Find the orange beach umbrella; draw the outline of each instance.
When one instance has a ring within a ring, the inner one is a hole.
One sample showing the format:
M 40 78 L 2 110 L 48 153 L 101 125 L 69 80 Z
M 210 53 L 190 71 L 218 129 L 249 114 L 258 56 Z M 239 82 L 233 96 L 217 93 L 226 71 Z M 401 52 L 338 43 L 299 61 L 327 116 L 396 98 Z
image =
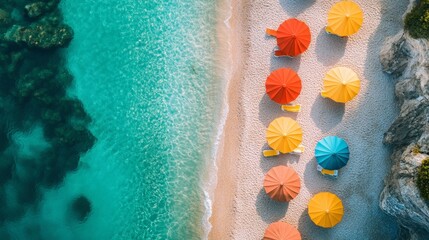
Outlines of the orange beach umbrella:
M 300 183 L 300 179 L 297 173 L 291 168 L 284 166 L 278 166 L 270 169 L 266 175 L 264 179 L 263 185 L 266 193 L 269 197 L 275 200 L 284 202 L 284 200 L 288 202 L 297 196 L 300 190 L 301 185 Z
M 285 21 L 281 24 L 277 30 L 266 29 L 266 33 L 277 38 L 277 44 L 280 50 L 276 51 L 275 54 L 277 56 L 288 56 L 292 57 L 297 56 L 301 54 L 307 50 L 311 41 L 311 35 L 309 27 L 303 22 L 294 18 L 292 18 Z
M 297 98 L 301 91 L 302 87 L 301 80 L 296 72 L 291 69 L 285 68 L 281 68 L 272 72 L 268 77 L 265 84 L 267 95 L 274 101 L 280 104 L 285 104 L 289 103 Z
M 281 222 L 274 222 L 268 226 L 265 232 L 263 240 L 301 240 L 301 235 L 299 231 L 294 227 L 291 225 L 287 223 Z
M 334 194 L 329 192 L 320 192 L 313 197 L 308 204 L 308 213 L 312 221 L 318 226 L 326 228 L 332 228 L 341 221 L 344 213 L 344 210 L 341 199 Z

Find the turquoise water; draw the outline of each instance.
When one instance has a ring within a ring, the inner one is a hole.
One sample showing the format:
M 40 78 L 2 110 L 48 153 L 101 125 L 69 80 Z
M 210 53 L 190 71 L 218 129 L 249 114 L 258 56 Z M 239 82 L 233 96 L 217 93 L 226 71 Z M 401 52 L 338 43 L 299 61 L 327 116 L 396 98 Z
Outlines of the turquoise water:
M 37 221 L 45 226 L 39 231 L 45 239 L 201 239 L 207 230 L 202 181 L 204 170 L 212 160 L 215 139 L 223 95 L 223 83 L 216 72 L 214 53 L 218 46 L 216 40 L 216 0 L 210 0 L 155 0 L 149 1 L 119 0 L 63 0 L 61 6 L 65 20 L 74 29 L 75 37 L 70 46 L 65 52 L 69 67 L 75 78 L 75 87 L 69 92 L 81 100 L 93 121 L 90 128 L 98 140 L 94 147 L 81 159 L 79 170 L 68 175 L 62 186 L 54 190 L 47 190 L 38 215 L 29 217 L 24 221 Z M 67 214 L 65 210 L 72 199 L 83 193 L 91 202 L 92 213 L 84 223 L 75 223 L 67 220 Z

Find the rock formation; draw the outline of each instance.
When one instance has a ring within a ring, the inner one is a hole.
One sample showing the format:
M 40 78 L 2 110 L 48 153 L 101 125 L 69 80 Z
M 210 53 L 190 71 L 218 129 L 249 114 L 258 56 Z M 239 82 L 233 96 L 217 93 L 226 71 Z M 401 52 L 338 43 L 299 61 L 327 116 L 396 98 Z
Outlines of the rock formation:
M 53 9 L 57 7 L 59 3 L 59 0 L 49 0 L 47 1 L 41 1 L 32 3 L 25 5 L 25 7 L 26 13 L 29 18 L 37 18 L 49 12 Z
M 385 182 L 385 187 L 380 196 L 380 206 L 382 210 L 396 218 L 401 227 L 400 239 L 429 239 L 429 211 L 428 202 L 422 198 L 416 184 L 418 168 L 423 160 L 429 157 L 429 67 L 429 42 L 425 39 L 414 39 L 406 32 L 402 31 L 387 41 L 381 52 L 381 61 L 384 71 L 392 75 L 397 81 L 395 89 L 395 93 L 401 106 L 399 115 L 385 134 L 384 139 L 385 143 L 393 146 L 394 150 L 391 157 L 393 165 L 390 174 Z M 411 0 L 409 11 L 416 2 Z
M 81 222 L 85 221 L 90 213 L 91 211 L 91 204 L 89 200 L 84 196 L 79 196 L 79 197 L 73 200 L 71 207 L 72 213 L 77 220 Z
M 19 44 L 23 44 L 29 47 L 47 49 L 67 46 L 72 39 L 73 35 L 73 30 L 67 25 L 63 24 L 57 25 L 49 24 L 45 24 L 35 23 L 37 24 L 32 24 L 26 27 L 17 25 L 14 25 L 5 35 L 5 40 L 11 42 Z
M 63 22 L 61 11 L 57 7 L 60 0 L 0 0 L 0 146 L 0 239 L 13 239 L 9 236 L 8 223 L 18 222 L 30 211 L 37 215 L 38 207 L 46 188 L 54 188 L 61 184 L 67 173 L 78 169 L 80 156 L 88 151 L 94 144 L 96 139 L 88 128 L 91 118 L 86 112 L 82 103 L 75 97 L 69 95 L 67 89 L 72 85 L 73 77 L 64 65 L 65 61 L 59 49 L 67 46 L 73 37 L 73 30 Z M 72 207 L 78 220 L 83 221 L 87 218 L 92 206 L 87 198 L 82 197 L 77 199 Z M 23 229 L 38 229 L 44 227 L 37 222 L 23 226 Z M 30 232 L 28 239 L 43 239 L 36 233 Z M 37 139 L 32 142 L 27 139 Z

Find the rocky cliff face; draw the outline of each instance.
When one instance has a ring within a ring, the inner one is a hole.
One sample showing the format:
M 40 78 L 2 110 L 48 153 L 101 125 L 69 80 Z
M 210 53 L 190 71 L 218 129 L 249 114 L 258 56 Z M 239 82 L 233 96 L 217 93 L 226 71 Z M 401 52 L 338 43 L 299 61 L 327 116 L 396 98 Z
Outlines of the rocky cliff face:
M 401 229 L 400 239 L 429 239 L 429 204 L 422 199 L 416 184 L 417 178 L 417 170 L 423 160 L 429 156 L 429 42 L 424 39 L 413 39 L 405 32 L 401 32 L 387 41 L 381 53 L 381 61 L 385 72 L 392 74 L 395 80 L 397 80 L 395 93 L 401 106 L 400 114 L 386 133 L 384 137 L 384 143 L 394 146 L 394 151 L 391 157 L 393 164 L 390 174 L 385 183 L 385 187 L 380 196 L 380 206 L 386 213 L 395 217 L 402 228 Z M 411 0 L 410 7 L 416 2 Z

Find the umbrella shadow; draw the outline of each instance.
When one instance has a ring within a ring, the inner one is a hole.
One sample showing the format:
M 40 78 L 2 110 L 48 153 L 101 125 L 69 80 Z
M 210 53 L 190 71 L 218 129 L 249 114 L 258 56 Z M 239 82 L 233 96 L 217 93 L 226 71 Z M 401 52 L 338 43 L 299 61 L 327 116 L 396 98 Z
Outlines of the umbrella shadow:
M 263 155 L 263 151 L 271 149 L 268 145 L 266 142 L 261 149 L 260 162 L 260 166 L 264 173 L 265 172 L 266 173 L 267 172 L 273 167 L 281 165 L 287 165 L 288 159 L 285 154 L 281 154 L 277 156 L 269 157 L 264 157 Z
M 296 120 L 297 114 L 298 113 L 288 112 L 283 112 L 281 109 L 281 105 L 271 100 L 267 94 L 264 94 L 259 104 L 259 119 L 264 125 L 266 128 L 275 118 L 282 117 L 289 117 L 295 120 Z
M 336 126 L 342 121 L 345 111 L 345 104 L 335 102 L 327 98 L 324 98 L 319 95 L 316 100 L 312 105 L 311 113 L 311 117 L 317 126 L 325 133 L 330 130 Z
M 269 157 L 264 157 L 262 154 L 263 150 L 267 150 L 272 149 L 267 145 L 269 144 L 265 143 L 261 150 L 260 165 L 261 169 L 266 173 L 267 172 L 273 167 L 281 165 L 287 166 L 289 162 L 290 163 L 296 163 L 300 160 L 300 155 L 286 154 L 281 154 L 277 156 Z
M 333 187 L 336 187 L 336 183 L 338 183 L 338 179 L 330 178 L 329 176 L 325 176 L 321 174 L 321 173 L 317 171 L 317 162 L 314 156 L 306 165 L 303 175 L 303 179 L 306 187 L 309 192 L 313 195 L 321 191 L 329 191 L 333 190 Z
M 276 41 L 276 37 L 269 35 L 265 32 L 264 33 L 264 40 L 268 40 L 272 39 L 275 43 Z M 262 30 L 266 31 L 266 29 L 271 29 L 275 30 L 279 27 L 277 26 L 273 26 L 271 27 L 267 27 L 264 29 Z
M 264 189 L 261 189 L 258 194 L 255 205 L 256 205 L 256 209 L 259 215 L 265 223 L 270 223 L 278 221 L 284 217 L 288 208 L 289 204 L 288 202 L 280 202 L 273 200 L 266 194 Z
M 321 227 L 319 227 L 313 223 L 308 214 L 308 208 L 306 208 L 301 215 L 298 221 L 298 229 L 302 235 L 302 239 L 313 239 L 316 235 L 318 240 L 328 240 L 333 239 L 331 233 L 330 229 L 326 229 Z
M 287 13 L 292 16 L 296 16 L 302 12 L 306 9 L 312 6 L 316 1 L 317 0 L 279 0 L 280 2 L 280 4 Z
M 296 73 L 299 70 L 301 62 L 301 55 L 294 57 L 277 57 L 274 55 L 274 51 L 277 49 L 274 49 L 272 53 L 272 57 L 270 59 L 270 71 L 272 71 L 276 70 L 280 68 L 290 68 L 294 70 Z
M 319 33 L 316 40 L 316 54 L 317 60 L 325 66 L 334 65 L 343 57 L 345 52 L 345 48 L 347 44 L 348 38 L 342 38 L 335 35 L 330 34 L 326 33 L 325 28 L 322 28 Z

